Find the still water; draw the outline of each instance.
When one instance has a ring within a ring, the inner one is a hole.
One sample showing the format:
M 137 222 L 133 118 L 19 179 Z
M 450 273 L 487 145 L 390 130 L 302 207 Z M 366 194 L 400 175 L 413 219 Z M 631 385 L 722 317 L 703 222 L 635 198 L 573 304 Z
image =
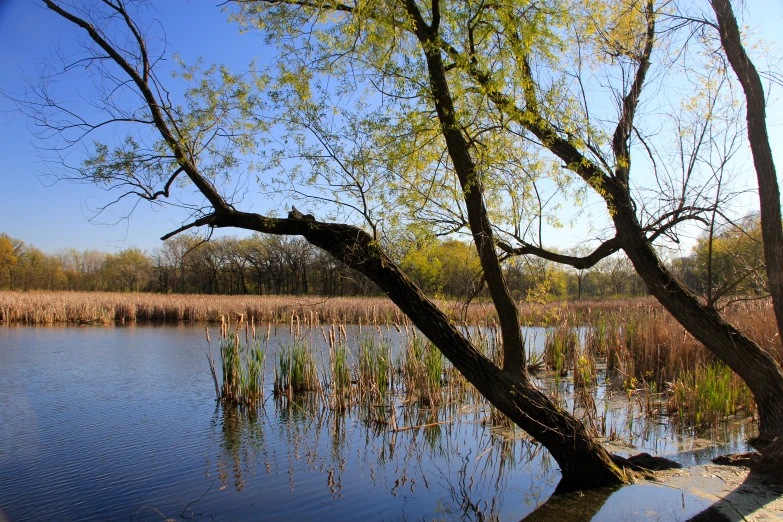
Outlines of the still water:
M 521 434 L 500 433 L 483 422 L 488 415 L 482 404 L 457 404 L 434 412 L 412 405 L 401 420 L 407 426 L 438 424 L 396 432 L 374 422 L 370 411 L 356 407 L 346 414 L 336 414 L 306 399 L 292 402 L 270 399 L 256 412 L 217 407 L 205 355 L 207 347 L 202 326 L 133 326 L 124 328 L 78 327 L 0 327 L 0 522 L 69 520 L 436 520 L 475 519 L 520 520 L 547 500 L 559 480 L 557 466 L 544 450 Z M 674 432 L 665 422 L 649 423 L 643 430 L 619 414 L 611 416 L 632 454 L 643 450 L 671 456 L 692 445 L 693 436 Z M 707 506 L 703 502 L 681 499 L 678 492 L 674 503 L 683 507 L 672 519 L 685 519 Z M 715 449 L 683 453 L 679 457 L 686 465 L 711 457 Z M 267 374 L 280 340 L 272 336 L 267 357 Z M 628 487 L 614 495 L 628 495 Z

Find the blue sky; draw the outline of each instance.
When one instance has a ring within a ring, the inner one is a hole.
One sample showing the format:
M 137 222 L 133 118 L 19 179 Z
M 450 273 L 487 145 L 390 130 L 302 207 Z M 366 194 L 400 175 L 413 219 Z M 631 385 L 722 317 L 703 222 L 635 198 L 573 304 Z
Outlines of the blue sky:
M 164 210 L 156 212 L 146 205 L 140 205 L 129 220 L 112 226 L 98 224 L 116 221 L 116 215 L 100 216 L 94 224 L 89 221 L 96 207 L 106 202 L 106 193 L 94 187 L 61 182 L 52 186 L 41 174 L 46 170 L 34 145 L 34 135 L 25 116 L 15 111 L 13 102 L 0 98 L 0 231 L 50 252 L 65 248 L 96 249 L 112 252 L 132 246 L 151 249 L 160 245 L 159 237 L 182 225 L 177 213 Z M 269 52 L 256 35 L 240 35 L 236 25 L 227 23 L 227 16 L 211 1 L 167 0 L 156 2 L 156 17 L 165 27 L 169 50 L 180 54 L 188 64 L 203 56 L 206 63 L 218 62 L 244 69 L 255 56 L 264 59 Z M 0 89 L 16 94 L 24 90 L 27 78 L 35 78 L 37 67 L 57 48 L 64 50 L 72 49 L 78 32 L 74 26 L 41 7 L 33 0 L 0 0 L 0 71 Z
M 39 160 L 34 144 L 34 136 L 25 117 L 14 110 L 14 104 L 0 97 L 0 231 L 52 253 L 62 248 L 96 249 L 112 252 L 134 245 L 148 250 L 159 246 L 159 237 L 181 225 L 180 214 L 165 210 L 158 213 L 142 204 L 128 222 L 110 226 L 90 222 L 91 210 L 107 200 L 104 192 L 91 186 L 60 183 L 50 186 L 38 175 L 46 170 Z M 269 58 L 270 50 L 253 34 L 240 34 L 236 25 L 229 24 L 215 1 L 185 0 L 156 1 L 157 17 L 165 27 L 169 51 L 179 53 L 189 64 L 202 55 L 207 63 L 218 62 L 240 69 L 246 67 L 252 58 L 259 57 L 262 62 Z M 37 66 L 57 48 L 67 50 L 73 46 L 77 31 L 72 25 L 44 9 L 34 0 L 0 0 L 0 89 L 19 94 L 25 87 L 26 78 L 35 78 Z M 757 28 L 766 41 L 780 40 L 778 33 L 783 25 L 783 0 L 749 0 L 746 23 Z M 774 149 L 782 150 L 783 106 L 775 99 L 770 110 L 769 122 Z M 566 232 L 574 238 L 579 238 L 579 229 Z M 103 222 L 112 221 L 112 215 L 99 218 Z M 778 160 L 778 171 L 783 168 Z

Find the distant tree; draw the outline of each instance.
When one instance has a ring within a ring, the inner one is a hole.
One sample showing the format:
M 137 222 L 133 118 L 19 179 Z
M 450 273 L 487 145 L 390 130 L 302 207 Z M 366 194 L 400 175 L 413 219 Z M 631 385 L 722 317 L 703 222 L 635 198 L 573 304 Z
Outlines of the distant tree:
M 14 246 L 9 238 L 4 233 L 0 237 L 0 289 L 6 289 L 10 287 L 11 281 L 11 269 L 17 264 L 18 260 L 15 254 Z
M 440 242 L 436 249 L 436 254 L 441 266 L 441 271 L 440 275 L 442 292 L 447 296 L 461 301 L 472 298 L 482 289 L 483 285 L 481 278 L 481 266 L 474 247 L 466 242 L 453 239 Z
M 438 294 L 442 289 L 442 282 L 441 277 L 442 267 L 442 263 L 437 255 L 436 248 L 432 242 L 428 241 L 423 241 L 409 250 L 405 257 L 400 261 L 400 266 L 424 292 Z
M 708 306 L 713 306 L 721 299 L 732 295 L 755 296 L 767 296 L 768 292 L 760 222 L 758 217 L 749 217 L 735 224 L 727 225 L 724 230 L 710 237 L 709 235 L 699 238 L 695 247 L 690 267 L 697 279 L 697 289 L 704 297 Z
M 128 248 L 115 255 L 109 257 L 106 262 L 106 269 L 110 273 L 118 280 L 120 289 L 132 292 L 141 290 L 146 283 L 150 267 L 150 260 L 139 248 Z

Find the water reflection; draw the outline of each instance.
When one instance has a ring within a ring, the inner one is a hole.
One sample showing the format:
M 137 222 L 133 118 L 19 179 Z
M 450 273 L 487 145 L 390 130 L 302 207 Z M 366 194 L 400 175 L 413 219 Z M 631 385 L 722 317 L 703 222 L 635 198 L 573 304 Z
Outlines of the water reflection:
M 447 387 L 434 406 L 393 387 L 384 399 L 369 395 L 342 413 L 330 407 L 329 391 L 274 397 L 268 388 L 266 400 L 258 409 L 215 407 L 213 386 L 204 359 L 203 328 L 138 327 L 121 329 L 15 328 L 0 331 L 0 520 L 161 520 L 165 517 L 221 520 L 418 519 L 520 520 L 549 498 L 560 476 L 557 467 L 546 451 L 520 431 L 510 429 L 490 406 L 467 387 Z M 576 389 L 570 380 L 539 377 L 539 384 L 563 406 L 587 421 L 613 452 L 628 455 L 644 451 L 673 458 L 686 465 L 704 462 L 721 452 L 746 450 L 743 442 L 753 430 L 750 420 L 725 423 L 705 433 L 669 421 L 659 397 L 613 389 L 599 368 L 596 388 Z M 279 339 L 269 340 L 269 358 L 274 361 Z M 383 336 L 401 335 L 392 329 Z
M 379 423 L 375 404 L 355 409 L 352 414 L 343 414 L 328 408 L 317 394 L 302 394 L 271 399 L 259 410 L 231 407 L 216 409 L 212 422 L 213 432 L 219 450 L 215 462 L 208 462 L 207 476 L 217 478 L 221 490 L 230 489 L 240 492 L 254 484 L 285 483 L 289 491 L 300 497 L 332 502 L 344 499 L 347 503 L 364 494 L 374 495 L 375 510 L 395 514 L 392 518 L 462 518 L 470 520 L 495 520 L 517 518 L 529 512 L 551 493 L 559 477 L 548 454 L 537 444 L 524 437 L 494 436 L 476 420 L 473 412 L 453 406 L 435 409 L 415 406 L 401 409 L 398 429 L 390 429 L 388 423 Z M 517 507 L 510 509 L 505 496 L 509 493 Z
M 243 491 L 255 485 L 255 494 L 261 489 L 289 493 L 289 503 L 305 497 L 312 504 L 338 506 L 349 512 L 362 496 L 373 500 L 363 507 L 373 513 L 396 513 L 389 519 L 456 518 L 471 520 L 515 520 L 530 515 L 533 520 L 556 520 L 568 509 L 573 514 L 565 519 L 590 519 L 601 511 L 622 518 L 615 505 L 625 494 L 611 490 L 592 492 L 586 497 L 547 500 L 559 480 L 558 468 L 544 448 L 518 430 L 491 424 L 492 408 L 475 396 L 463 397 L 464 401 L 443 401 L 436 407 L 406 400 L 403 396 L 391 396 L 385 401 L 359 403 L 346 410 L 334 409 L 322 392 L 270 396 L 259 409 L 227 406 L 215 409 L 211 429 L 219 453 L 207 467 L 207 477 L 215 477 L 221 490 Z M 644 451 L 665 455 L 690 465 L 704 462 L 719 452 L 715 446 L 733 440 L 733 450 L 742 450 L 749 425 L 743 422 L 728 423 L 701 439 L 695 431 L 672 427 L 653 398 L 645 399 L 611 391 L 605 386 L 575 391 L 572 383 L 541 380 L 541 384 L 566 407 L 585 420 L 613 452 L 626 455 Z M 695 501 L 683 504 L 684 513 L 694 514 L 707 506 Z M 270 501 L 263 493 L 260 502 Z

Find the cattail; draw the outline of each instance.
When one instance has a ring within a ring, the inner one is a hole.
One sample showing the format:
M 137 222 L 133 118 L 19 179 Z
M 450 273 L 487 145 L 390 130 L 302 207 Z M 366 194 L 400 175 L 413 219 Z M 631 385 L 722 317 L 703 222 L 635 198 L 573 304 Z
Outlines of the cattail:
M 205 327 L 205 331 L 206 337 L 207 342 L 210 343 L 210 339 L 209 328 L 207 327 Z

